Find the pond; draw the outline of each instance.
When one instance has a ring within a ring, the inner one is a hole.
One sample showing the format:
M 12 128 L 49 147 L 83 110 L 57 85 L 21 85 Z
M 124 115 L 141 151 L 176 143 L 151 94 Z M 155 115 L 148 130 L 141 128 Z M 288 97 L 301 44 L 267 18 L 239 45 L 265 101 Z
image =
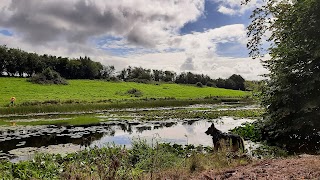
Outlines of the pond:
M 236 119 L 232 117 L 225 116 L 215 119 L 171 119 L 151 120 L 145 121 L 141 120 L 135 115 L 128 119 L 128 113 L 125 118 L 107 113 L 96 114 L 96 116 L 104 120 L 97 123 L 82 125 L 65 125 L 61 124 L 53 125 L 19 126 L 0 126 L 0 158 L 5 158 L 17 161 L 31 158 L 36 152 L 57 153 L 65 154 L 96 146 L 101 147 L 112 144 L 123 145 L 130 148 L 132 141 L 141 139 L 145 140 L 149 143 L 164 142 L 175 143 L 185 145 L 190 144 L 208 146 L 212 146 L 212 138 L 204 133 L 214 121 L 217 128 L 224 132 L 229 132 L 227 131 L 245 122 L 254 121 L 253 119 L 243 118 Z M 142 110 L 145 111 L 155 111 L 153 110 Z M 28 121 L 33 121 L 33 118 Z

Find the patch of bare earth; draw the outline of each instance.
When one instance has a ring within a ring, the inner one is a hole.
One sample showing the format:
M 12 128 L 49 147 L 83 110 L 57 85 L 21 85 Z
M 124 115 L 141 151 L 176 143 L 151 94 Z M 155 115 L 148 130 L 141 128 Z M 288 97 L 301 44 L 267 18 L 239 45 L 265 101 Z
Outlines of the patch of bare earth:
M 211 170 L 204 172 L 197 176 L 191 179 L 209 180 L 214 179 L 221 180 L 226 179 L 230 180 L 239 179 L 247 180 L 262 179 L 281 180 L 286 179 L 313 179 L 320 180 L 320 156 L 306 155 L 301 155 L 299 156 L 293 157 L 285 159 L 275 159 L 263 160 L 255 162 L 245 166 L 240 166 L 235 168 L 222 170 L 219 171 L 215 170 Z

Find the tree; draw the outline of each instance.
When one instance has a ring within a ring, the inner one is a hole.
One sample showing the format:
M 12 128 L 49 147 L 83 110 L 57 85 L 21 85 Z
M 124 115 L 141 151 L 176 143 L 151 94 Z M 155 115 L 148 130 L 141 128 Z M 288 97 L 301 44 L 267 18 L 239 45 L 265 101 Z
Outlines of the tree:
M 264 51 L 263 46 L 265 46 L 263 39 L 264 35 L 271 34 L 267 40 L 269 47 L 268 52 L 271 58 L 262 62 L 270 71 L 267 87 L 264 93 L 263 103 L 267 111 L 262 128 L 263 137 L 269 144 L 281 146 L 292 152 L 305 152 L 314 153 L 320 150 L 320 108 L 320 10 L 320 0 L 300 0 L 290 1 L 282 0 L 280 1 L 268 0 L 264 6 L 256 9 L 251 17 L 253 22 L 248 26 L 248 34 L 250 38 L 248 45 L 250 51 L 250 55 L 254 58 L 260 58 Z
M 79 61 L 81 62 L 80 71 L 80 77 L 77 78 L 86 79 L 93 79 L 97 77 L 98 77 L 99 74 L 103 67 L 101 63 L 92 61 L 90 58 L 85 56 L 84 58 L 80 57 Z
M 245 80 L 241 75 L 233 74 L 233 75 L 228 78 L 233 81 L 235 84 L 233 89 L 238 90 L 243 90 L 244 92 L 245 88 L 245 84 L 244 86 Z
M 164 75 L 162 76 L 162 80 L 165 82 L 174 82 L 176 74 L 175 72 L 171 71 L 164 71 Z
M 7 54 L 8 56 L 7 55 L 7 60 L 5 66 L 6 71 L 9 75 L 10 76 L 15 76 L 18 70 L 19 53 L 20 53 L 18 49 L 14 49 L 13 48 L 9 49 Z
M 231 79 L 226 79 L 225 82 L 225 87 L 223 88 L 230 89 L 236 89 L 236 83 Z
M 161 80 L 164 75 L 164 72 L 161 70 L 153 70 L 153 72 L 152 76 L 154 81 L 160 81 L 160 78 Z
M 69 75 L 65 78 L 70 79 L 76 79 L 80 77 L 81 75 L 80 76 L 81 70 L 81 62 L 79 60 L 73 59 L 69 61 L 66 68 L 67 68 L 68 74 Z
M 115 71 L 115 67 L 113 65 L 109 66 L 104 66 L 103 64 L 103 67 L 101 71 L 100 72 L 100 77 L 104 79 L 111 79 L 109 78 L 113 77 Z
M 217 79 L 216 79 L 215 83 L 218 88 L 225 88 L 225 83 L 226 83 L 224 79 L 220 78 L 219 78 Z
M 28 53 L 27 55 L 25 69 L 25 73 L 26 73 L 28 77 L 30 77 L 36 73 L 37 73 L 41 72 L 42 68 L 41 66 L 40 57 L 35 53 Z

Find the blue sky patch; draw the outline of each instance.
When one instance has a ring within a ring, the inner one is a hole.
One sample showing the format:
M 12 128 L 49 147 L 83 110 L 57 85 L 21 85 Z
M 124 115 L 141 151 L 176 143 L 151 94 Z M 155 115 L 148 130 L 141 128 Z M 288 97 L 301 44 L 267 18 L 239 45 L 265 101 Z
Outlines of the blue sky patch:
M 218 43 L 217 49 L 217 53 L 219 56 L 223 56 L 230 57 L 239 58 L 248 57 L 248 51 L 245 45 L 239 43 L 233 42 L 228 42 L 226 43 Z
M 13 33 L 10 31 L 6 29 L 0 29 L 0 34 L 2 34 L 6 36 L 13 36 Z

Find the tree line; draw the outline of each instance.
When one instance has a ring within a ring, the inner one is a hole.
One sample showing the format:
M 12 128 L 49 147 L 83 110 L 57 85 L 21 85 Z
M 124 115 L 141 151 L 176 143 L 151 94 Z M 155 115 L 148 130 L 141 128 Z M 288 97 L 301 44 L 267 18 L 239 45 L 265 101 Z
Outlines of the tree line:
M 156 70 L 147 69 L 140 67 L 130 67 L 124 68 L 116 77 L 119 79 L 124 81 L 141 82 L 145 83 L 149 81 L 164 82 L 171 82 L 179 84 L 196 84 L 199 86 L 205 85 L 211 87 L 216 87 L 229 89 L 240 90 L 245 90 L 245 79 L 239 75 L 234 74 L 226 79 L 218 78 L 220 79 L 211 79 L 208 75 L 200 74 L 195 74 L 191 72 L 183 72 L 179 74 L 172 71 Z
M 115 67 L 102 65 L 100 62 L 96 62 L 87 57 L 72 58 L 60 57 L 45 54 L 43 55 L 39 55 L 35 53 L 29 53 L 19 49 L 13 48 L 9 48 L 4 45 L 0 46 L 0 76 L 10 76 L 31 77 L 44 71 L 48 71 L 48 68 L 60 74 L 63 78 L 70 79 L 105 79 L 113 81 L 121 80 L 122 81 L 146 83 L 151 81 L 184 84 L 195 84 L 199 86 L 207 85 L 206 86 L 240 90 L 245 90 L 245 80 L 239 75 L 234 74 L 227 79 L 211 79 L 208 75 L 200 74 L 195 74 L 191 72 L 184 72 L 177 74 L 176 72 L 164 70 L 153 70 L 140 67 L 127 67 L 118 72 L 115 71 Z
M 69 79 L 91 79 L 100 78 L 102 70 L 105 68 L 101 63 L 92 61 L 89 57 L 83 57 L 71 59 L 63 57 L 58 57 L 50 55 L 45 54 L 43 55 L 39 55 L 35 53 L 29 53 L 19 49 L 13 48 L 8 48 L 3 45 L 0 48 L 0 75 L 15 76 L 25 77 L 24 76 L 30 77 L 41 72 L 46 69 L 49 68 L 59 73 L 63 77 Z

